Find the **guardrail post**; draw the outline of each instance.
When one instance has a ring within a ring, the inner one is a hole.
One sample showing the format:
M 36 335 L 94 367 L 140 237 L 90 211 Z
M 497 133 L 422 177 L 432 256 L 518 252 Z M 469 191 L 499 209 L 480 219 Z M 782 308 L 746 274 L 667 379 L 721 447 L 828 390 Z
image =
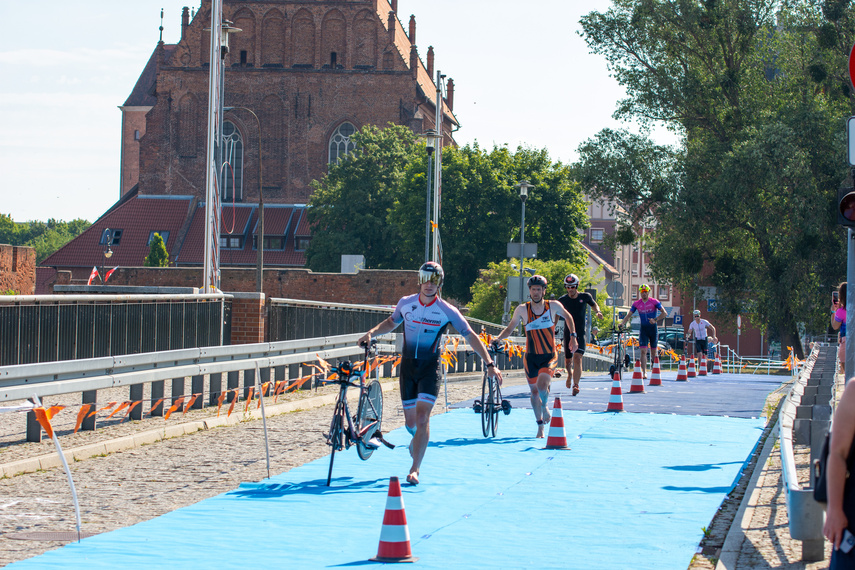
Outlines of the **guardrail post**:
M 255 383 L 255 368 L 251 368 L 243 371 L 244 378 L 243 395 L 244 400 L 249 399 L 249 391 L 250 387 L 254 387 Z
M 139 404 L 133 407 L 129 414 L 130 420 L 141 420 L 143 415 L 143 402 L 142 402 L 144 395 L 144 384 L 135 384 L 130 386 L 129 391 L 129 398 L 131 402 L 140 402 Z
M 260 372 L 259 384 L 263 394 L 265 389 L 264 384 L 270 382 L 271 370 L 269 367 L 259 368 Z M 268 385 L 267 389 L 268 393 L 272 393 L 272 388 Z
M 165 381 L 160 380 L 158 381 L 153 381 L 151 389 L 152 406 L 149 414 L 153 417 L 162 417 L 164 414 L 163 404 Z
M 199 397 L 193 402 L 192 409 L 202 409 L 204 406 L 204 375 L 196 375 L 191 377 L 191 395 L 199 394 Z
M 41 442 L 41 425 L 39 424 L 33 411 L 28 411 L 26 415 L 26 441 L 31 442 Z
M 300 364 L 293 364 L 288 366 L 288 375 L 289 385 L 294 384 L 299 378 L 300 368 Z
M 171 388 L 172 398 L 171 405 L 175 405 L 175 402 L 184 395 L 185 385 L 184 387 L 185 379 L 186 378 L 183 377 L 179 378 L 174 378 L 172 381 Z
M 81 422 L 81 429 L 87 431 L 94 431 L 96 427 L 96 414 L 87 414 L 87 417 Z M 93 406 L 97 406 L 97 390 L 91 390 L 82 392 L 82 404 L 92 404 Z
M 212 406 L 217 405 L 219 397 L 222 391 L 222 373 L 213 373 L 209 375 L 209 405 Z
M 315 371 L 314 369 L 308 366 L 302 365 L 301 367 L 302 373 L 302 377 L 308 376 L 314 373 Z M 307 380 L 301 387 L 302 390 L 311 390 L 313 383 L 311 380 Z
M 226 400 L 229 403 L 233 402 L 237 396 L 237 393 L 233 391 L 239 387 L 239 371 L 231 371 L 227 373 L 227 390 L 230 390 Z

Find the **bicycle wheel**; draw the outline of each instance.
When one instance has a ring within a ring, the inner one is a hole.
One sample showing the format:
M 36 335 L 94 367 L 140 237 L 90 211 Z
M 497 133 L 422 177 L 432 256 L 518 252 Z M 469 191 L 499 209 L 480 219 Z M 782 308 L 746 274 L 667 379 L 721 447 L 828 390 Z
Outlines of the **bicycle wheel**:
M 357 424 L 356 428 L 361 435 L 356 441 L 357 454 L 363 460 L 367 460 L 375 449 L 364 444 L 369 441 L 376 431 L 380 429 L 382 420 L 383 404 L 383 398 L 382 389 L 378 381 L 374 380 L 369 385 L 367 390 L 361 394 L 357 412 Z
M 492 417 L 492 406 L 491 399 L 492 395 L 487 375 L 485 374 L 483 378 L 482 387 L 482 396 L 481 401 L 482 405 L 481 412 L 481 416 L 482 432 L 484 437 L 489 437 L 491 429 Z
M 496 436 L 499 419 L 499 414 L 502 410 L 501 405 L 502 398 L 498 378 L 494 377 L 490 379 L 491 387 L 491 395 L 492 393 L 491 402 L 492 413 L 491 432 L 493 437 Z
M 331 454 L 327 482 L 327 486 L 330 486 L 335 454 L 336 450 L 342 449 L 343 433 L 343 404 L 340 400 L 336 405 L 334 415 L 330 427 L 330 432 L 328 436 L 328 443 L 331 447 Z

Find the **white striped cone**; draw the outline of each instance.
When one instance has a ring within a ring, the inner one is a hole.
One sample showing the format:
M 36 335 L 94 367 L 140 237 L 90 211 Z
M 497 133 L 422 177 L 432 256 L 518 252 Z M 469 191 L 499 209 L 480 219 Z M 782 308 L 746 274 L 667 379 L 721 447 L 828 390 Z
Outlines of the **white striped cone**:
M 607 411 L 622 412 L 624 411 L 622 396 L 621 381 L 619 372 L 615 371 L 613 379 L 613 383 L 610 394 Z
M 713 367 L 712 374 L 716 375 L 717 374 L 721 374 L 722 372 L 722 366 L 719 354 L 717 352 Z
M 556 396 L 554 402 L 553 414 L 551 420 L 545 449 L 570 449 L 568 445 L 564 427 L 562 408 L 560 398 Z
M 695 359 L 694 358 L 690 358 L 688 359 L 687 370 L 687 377 L 690 378 L 695 378 L 696 376 L 695 363 Z
M 708 367 L 705 355 L 706 354 L 702 353 L 700 358 L 700 362 L 698 372 L 699 376 L 707 376 L 708 371 Z
M 686 364 L 685 357 L 681 356 L 678 368 L 678 373 L 675 381 L 688 381 Z
M 397 477 L 391 477 L 377 555 L 369 560 L 380 562 L 414 562 L 419 559 L 412 556 L 409 535 L 400 484 Z
M 660 363 L 658 355 L 654 355 L 653 364 L 650 377 L 649 386 L 661 386 L 661 376 Z
M 645 392 L 642 375 L 641 365 L 640 360 L 637 359 L 635 365 L 634 371 L 632 376 L 632 380 L 629 392 L 632 393 L 643 393 Z

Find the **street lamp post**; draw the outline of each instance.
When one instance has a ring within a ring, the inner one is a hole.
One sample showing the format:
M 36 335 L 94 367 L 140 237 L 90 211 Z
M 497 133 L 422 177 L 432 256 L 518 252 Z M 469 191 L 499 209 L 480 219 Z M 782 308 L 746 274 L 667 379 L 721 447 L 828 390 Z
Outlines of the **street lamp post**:
M 432 163 L 431 159 L 435 149 L 436 131 L 429 130 L 424 133 L 426 137 L 426 150 L 428 155 L 427 174 L 426 209 L 426 225 L 425 248 L 425 262 L 430 261 L 430 239 L 431 231 L 430 222 L 431 218 L 430 214 L 431 200 L 431 185 Z
M 110 228 L 106 228 L 104 232 L 105 242 L 106 248 L 103 253 L 105 259 L 102 261 L 101 278 L 102 285 L 105 285 L 105 265 L 106 261 L 111 257 L 113 253 L 111 249 L 111 244 L 113 233 Z
M 524 299 L 523 279 L 524 279 L 524 251 L 525 209 L 525 205 L 528 194 L 528 190 L 534 187 L 527 180 L 523 180 L 518 185 L 522 206 L 521 211 L 521 222 L 520 245 L 520 303 L 522 303 Z

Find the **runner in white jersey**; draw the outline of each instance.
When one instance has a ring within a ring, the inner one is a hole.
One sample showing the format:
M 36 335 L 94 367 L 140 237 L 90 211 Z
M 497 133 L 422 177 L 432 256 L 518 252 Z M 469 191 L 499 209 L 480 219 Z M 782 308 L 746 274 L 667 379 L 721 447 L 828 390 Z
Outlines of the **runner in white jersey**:
M 457 309 L 441 299 L 438 294 L 444 278 L 443 268 L 435 262 L 427 262 L 419 269 L 419 293 L 404 297 L 398 303 L 392 315 L 374 327 L 359 339 L 358 344 L 365 345 L 374 336 L 390 332 L 403 322 L 404 340 L 399 382 L 406 427 L 413 437 L 410 447 L 413 462 L 406 480 L 413 485 L 419 484 L 419 471 L 429 440 L 429 419 L 439 391 L 440 368 L 440 338 L 450 323 L 464 338 L 483 360 L 488 371 L 497 376 L 501 385 L 502 377 L 489 355 L 486 347 Z

